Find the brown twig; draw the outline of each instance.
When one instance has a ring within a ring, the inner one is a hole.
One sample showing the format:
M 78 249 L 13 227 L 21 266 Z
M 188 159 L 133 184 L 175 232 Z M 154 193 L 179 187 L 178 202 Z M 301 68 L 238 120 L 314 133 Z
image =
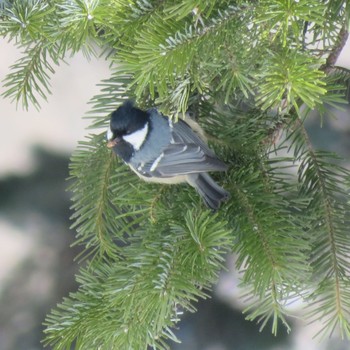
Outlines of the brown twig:
M 349 33 L 346 25 L 343 25 L 343 26 L 339 32 L 337 40 L 335 45 L 326 60 L 326 63 L 320 67 L 320 70 L 324 72 L 325 74 L 329 74 L 332 70 L 340 54 L 346 43 L 349 36 Z

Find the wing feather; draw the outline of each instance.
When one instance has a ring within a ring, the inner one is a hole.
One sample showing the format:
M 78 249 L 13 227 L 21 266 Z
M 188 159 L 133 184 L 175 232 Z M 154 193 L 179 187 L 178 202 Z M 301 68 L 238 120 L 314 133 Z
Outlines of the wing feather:
M 228 168 L 224 163 L 217 158 L 213 151 L 211 151 L 202 139 L 194 133 L 187 123 L 181 120 L 173 125 L 171 142 L 163 150 L 161 157 L 158 158 L 147 163 L 142 166 L 142 172 L 145 176 L 164 177 L 171 177 L 179 175 L 212 171 L 224 171 Z

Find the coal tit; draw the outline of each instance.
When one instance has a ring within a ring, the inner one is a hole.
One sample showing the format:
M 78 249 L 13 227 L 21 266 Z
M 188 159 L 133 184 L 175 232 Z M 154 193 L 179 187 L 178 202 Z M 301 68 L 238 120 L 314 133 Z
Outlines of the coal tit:
M 127 101 L 111 114 L 110 126 L 107 132 L 107 147 L 113 149 L 114 153 L 118 156 L 141 178 L 146 181 L 172 184 L 176 183 L 187 182 L 196 189 L 208 207 L 214 210 L 218 209 L 222 201 L 228 198 L 229 193 L 221 187 L 208 175 L 208 171 L 224 171 L 228 168 L 222 161 L 217 158 L 213 151 L 209 149 L 207 145 L 189 125 L 181 119 L 174 123 L 155 109 L 144 111 L 135 107 L 131 101 Z

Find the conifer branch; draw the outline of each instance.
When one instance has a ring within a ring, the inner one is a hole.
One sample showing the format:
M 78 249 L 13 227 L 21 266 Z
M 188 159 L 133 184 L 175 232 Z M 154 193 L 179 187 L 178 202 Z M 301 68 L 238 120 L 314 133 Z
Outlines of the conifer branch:
M 85 248 L 81 255 L 85 254 L 85 258 L 90 257 L 102 257 L 106 255 L 115 257 L 116 252 L 115 238 L 122 222 L 121 220 L 116 224 L 113 219 L 118 213 L 113 204 L 111 198 L 113 195 L 109 188 L 112 174 L 115 170 L 115 158 L 110 156 L 105 160 L 106 148 L 102 142 L 103 138 L 94 136 L 87 142 L 81 142 L 79 148 L 73 156 L 70 172 L 71 178 L 74 178 L 74 183 L 70 186 L 70 190 L 73 194 L 72 200 L 75 202 L 72 207 L 75 211 L 71 217 L 74 221 L 72 228 L 78 229 L 77 239 L 74 245 L 83 245 Z M 122 235 L 119 235 L 119 240 L 122 240 Z M 91 173 L 93 177 L 87 175 Z
M 231 30 L 239 25 L 238 20 L 240 16 L 237 7 L 229 7 L 224 12 L 218 11 L 217 17 L 213 18 L 209 24 L 202 28 L 197 28 L 192 25 L 185 24 L 185 30 L 180 31 L 180 23 L 164 22 L 160 16 L 153 18 L 146 30 L 137 37 L 133 52 L 122 50 L 121 55 L 124 62 L 121 62 L 122 68 L 126 73 L 134 75 L 135 94 L 139 99 L 147 89 L 154 99 L 156 91 L 160 96 L 160 99 L 164 99 L 169 88 L 178 89 L 179 85 L 177 83 L 181 78 L 182 82 L 188 74 L 195 75 L 199 68 L 196 64 L 196 58 L 208 54 L 207 48 L 201 46 L 210 43 L 218 31 L 228 33 L 229 25 Z M 184 96 L 179 106 L 176 106 L 177 111 L 183 112 L 187 110 L 188 90 L 185 94 L 183 89 L 177 93 Z M 233 35 L 226 34 L 216 40 L 223 42 Z M 179 101 L 179 99 L 172 97 L 173 101 Z M 144 45 L 145 40 L 148 40 L 148 44 Z M 220 46 L 220 42 L 215 43 Z M 153 87 L 157 85 L 157 90 Z M 188 86 L 183 87 L 185 90 Z M 176 75 L 178 78 L 174 79 Z
M 350 172 L 340 166 L 329 163 L 331 155 L 324 152 L 318 152 L 314 150 L 303 124 L 299 119 L 295 121 L 297 130 L 305 142 L 306 149 L 299 149 L 298 156 L 302 161 L 299 171 L 299 180 L 301 184 L 301 193 L 313 196 L 308 211 L 312 223 L 309 229 L 314 238 L 313 248 L 311 261 L 317 286 L 315 292 L 311 294 L 310 299 L 317 303 L 317 309 L 313 310 L 311 314 L 316 319 L 325 315 L 332 315 L 326 322 L 323 330 L 332 333 L 335 326 L 338 325 L 342 335 L 349 334 L 350 322 L 347 316 L 350 310 L 350 304 L 346 301 L 350 294 L 349 293 L 347 280 L 350 275 L 350 269 L 344 264 L 350 244 L 346 242 L 349 221 L 345 219 L 348 215 L 350 207 L 344 196 L 345 189 L 344 184 L 350 176 Z M 322 302 L 318 301 L 319 296 L 323 296 Z M 330 302 L 333 298 L 334 302 Z
M 243 273 L 242 284 L 246 289 L 247 319 L 259 321 L 262 329 L 271 320 L 273 333 L 277 332 L 278 319 L 289 329 L 287 304 L 296 297 L 304 298 L 310 309 L 309 319 L 322 318 L 325 323 L 321 333 L 331 333 L 336 326 L 344 337 L 350 337 L 350 296 L 348 252 L 350 245 L 347 235 L 350 207 L 343 183 L 349 179 L 349 171 L 335 164 L 336 156 L 313 148 L 299 116 L 301 104 L 321 110 L 326 103 L 340 102 L 341 85 L 350 83 L 349 72 L 333 67 L 348 34 L 345 25 L 349 13 L 345 0 L 322 2 L 318 0 L 249 2 L 194 0 L 177 2 L 153 0 L 119 1 L 92 0 L 50 1 L 8 1 L 0 11 L 0 33 L 25 48 L 24 56 L 13 67 L 5 82 L 5 95 L 23 103 L 25 107 L 30 103 L 39 106 L 37 96 L 45 99 L 49 92 L 49 78 L 54 73 L 53 64 L 58 65 L 67 55 L 81 50 L 91 54 L 96 43 L 111 62 L 111 77 L 100 83 L 101 93 L 94 97 L 89 117 L 92 129 L 107 129 L 111 113 L 126 99 L 135 99 L 143 110 L 156 105 L 164 112 L 196 111 L 196 118 L 209 135 L 211 146 L 219 157 L 229 165 L 228 173 L 212 175 L 231 193 L 231 198 L 216 215 L 204 209 L 194 190 L 188 186 L 166 186 L 143 183 L 112 155 L 106 147 L 103 133 L 91 135 L 81 143 L 72 158 L 70 170 L 73 196 L 73 227 L 77 229 L 77 244 L 82 246 L 87 265 L 78 275 L 79 290 L 68 297 L 46 318 L 46 343 L 56 349 L 101 349 L 168 349 L 167 340 L 178 341 L 173 329 L 178 324 L 183 310 L 193 312 L 198 299 L 207 297 L 223 266 L 225 254 L 232 251 L 238 254 L 237 267 Z M 271 150 L 281 150 L 275 134 L 282 129 L 288 133 L 288 155 L 278 159 Z M 299 167 L 297 178 L 287 173 L 288 167 Z M 318 51 L 311 47 L 322 41 L 323 47 Z M 323 66 L 319 59 L 329 53 Z M 314 35 L 308 42 L 306 32 Z
M 30 102 L 38 109 L 40 108 L 40 104 L 37 98 L 38 95 L 45 100 L 47 99 L 46 95 L 51 93 L 49 84 L 50 74 L 54 74 L 54 70 L 49 60 L 54 53 L 48 49 L 46 45 L 40 42 L 31 47 L 27 47 L 25 50 L 25 55 L 9 68 L 12 69 L 12 73 L 7 76 L 4 81 L 4 85 L 7 89 L 3 94 L 4 97 L 11 97 L 13 101 L 17 102 L 22 101 L 22 106 L 27 110 Z

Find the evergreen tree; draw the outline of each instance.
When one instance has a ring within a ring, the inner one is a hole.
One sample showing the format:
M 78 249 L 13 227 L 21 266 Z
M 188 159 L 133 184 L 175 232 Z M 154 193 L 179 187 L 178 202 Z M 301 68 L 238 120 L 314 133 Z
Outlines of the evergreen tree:
M 172 330 L 184 311 L 195 311 L 195 302 L 200 298 L 206 298 L 224 265 L 227 252 L 237 254 L 236 268 L 242 272 L 242 289 L 246 294 L 248 306 L 245 311 L 248 319 L 258 321 L 262 328 L 270 321 L 275 334 L 280 319 L 289 330 L 287 305 L 296 297 L 304 299 L 309 321 L 322 319 L 324 327 L 318 331 L 325 336 L 336 330 L 344 337 L 350 338 L 350 306 L 349 171 L 339 165 L 336 155 L 313 147 L 304 124 L 310 110 L 315 109 L 324 112 L 326 106 L 343 101 L 349 87 L 350 71 L 334 65 L 348 37 L 350 5 L 349 0 L 266 0 L 262 1 L 224 0 L 47 0 L 4 0 L 0 7 L 0 33 L 23 49 L 23 55 L 12 67 L 5 81 L 6 95 L 27 108 L 29 104 L 39 108 L 39 104 L 50 92 L 50 78 L 61 61 L 81 50 L 89 57 L 100 46 L 111 67 L 110 79 L 102 81 L 100 94 L 92 98 L 91 125 L 96 131 L 81 142 L 71 159 L 74 228 L 77 232 L 76 244 L 81 245 L 86 264 L 77 278 L 81 288 L 62 301 L 46 318 L 45 343 L 57 349 L 96 349 L 168 349 L 167 340 L 178 341 Z M 104 134 L 111 113 L 127 98 L 133 98 L 141 108 L 155 107 L 176 120 L 182 112 L 191 111 L 208 134 L 211 147 L 230 167 L 226 174 L 215 174 L 215 178 L 232 195 L 216 214 L 205 208 L 191 187 L 148 184 L 141 181 L 107 149 Z M 288 155 L 281 157 L 275 156 L 282 149 Z

